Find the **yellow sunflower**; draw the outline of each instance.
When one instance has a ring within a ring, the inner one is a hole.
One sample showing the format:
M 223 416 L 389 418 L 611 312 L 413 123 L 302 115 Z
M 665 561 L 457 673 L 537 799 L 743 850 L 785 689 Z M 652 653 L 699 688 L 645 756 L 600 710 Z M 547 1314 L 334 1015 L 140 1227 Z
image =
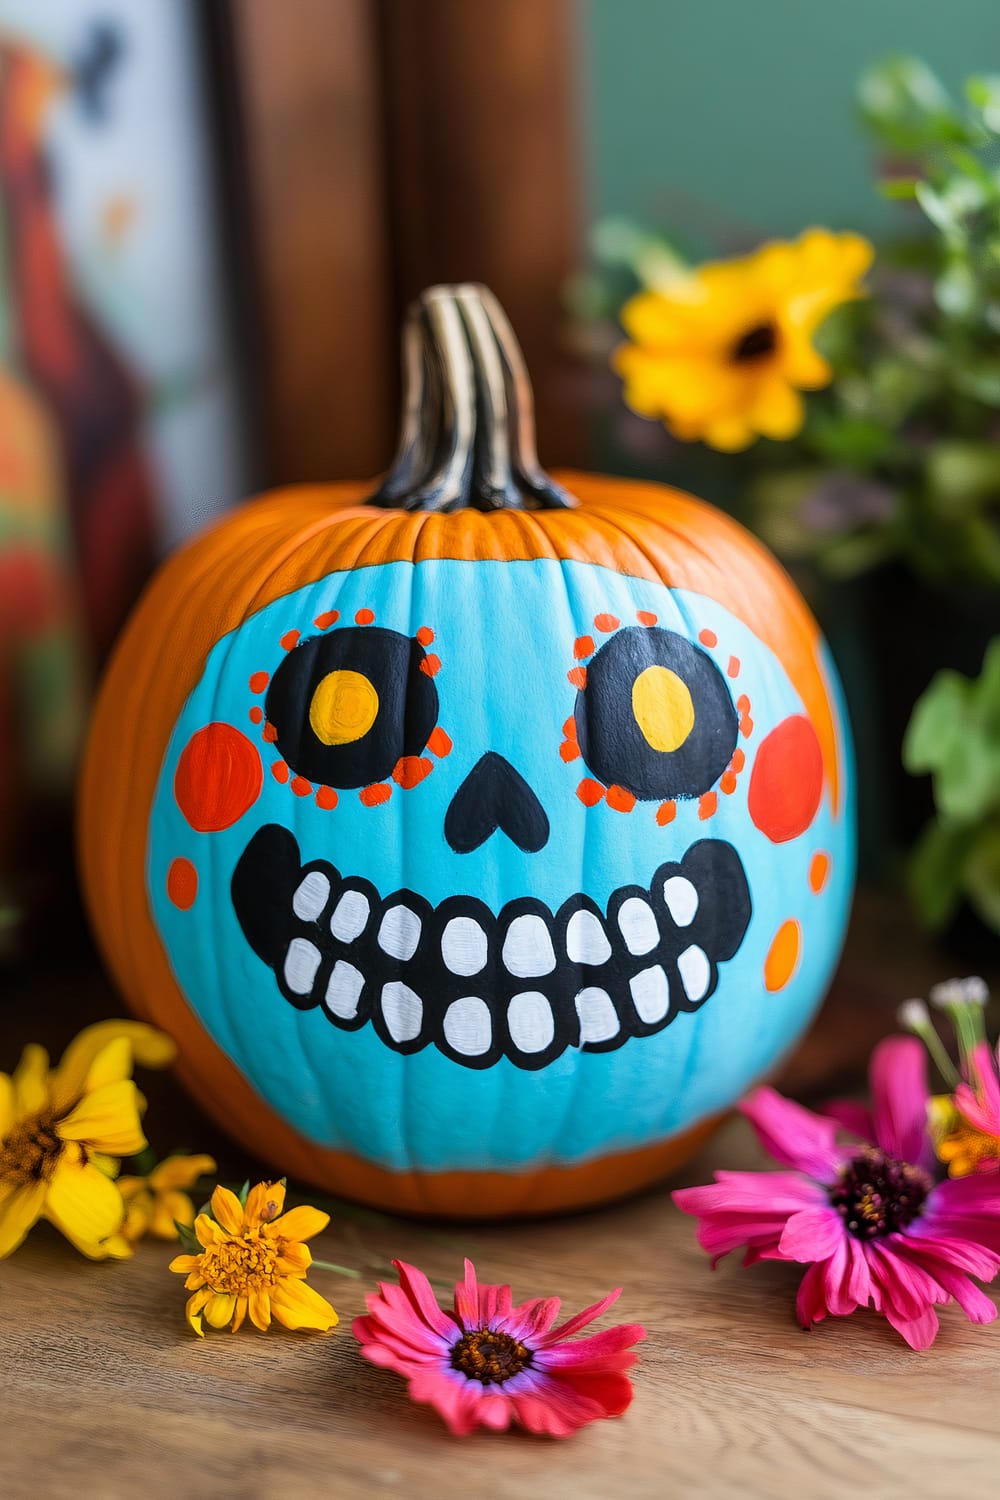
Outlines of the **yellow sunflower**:
M 27 1045 L 12 1076 L 0 1073 L 0 1259 L 14 1252 L 39 1218 L 49 1219 L 82 1253 L 95 1260 L 130 1251 L 111 1244 L 124 1218 L 124 1202 L 114 1179 L 120 1156 L 137 1154 L 147 1144 L 139 1121 L 143 1101 L 131 1076 L 133 1058 L 148 1066 L 164 1066 L 172 1060 L 175 1046 L 165 1035 L 140 1023 L 109 1021 L 87 1028 L 69 1045 L 58 1067 L 50 1070 L 48 1055 L 39 1045 Z
M 160 1239 L 169 1241 L 178 1239 L 177 1224 L 192 1226 L 195 1216 L 194 1205 L 188 1193 L 198 1179 L 217 1170 L 215 1159 L 207 1155 L 174 1155 L 161 1162 L 146 1176 L 124 1175 L 118 1178 L 117 1185 L 125 1204 L 125 1217 L 120 1233 L 127 1245 L 133 1245 L 148 1234 Z
M 621 322 L 632 341 L 618 348 L 612 365 L 625 381 L 624 400 L 637 414 L 661 420 L 680 440 L 700 440 L 725 452 L 745 448 L 759 435 L 784 441 L 799 432 L 805 416 L 800 391 L 818 389 L 830 382 L 832 370 L 811 344 L 817 328 L 836 306 L 864 295 L 859 283 L 874 257 L 871 244 L 859 235 L 810 228 L 796 242 L 771 242 L 745 258 L 707 263 L 656 290 L 644 291 L 625 304 Z
M 202 1317 L 212 1328 L 239 1330 L 247 1316 L 258 1329 L 267 1331 L 273 1317 L 287 1329 L 328 1331 L 339 1323 L 338 1315 L 328 1301 L 304 1281 L 313 1257 L 303 1241 L 321 1232 L 329 1221 L 329 1215 L 310 1206 L 299 1206 L 284 1214 L 285 1185 L 280 1182 L 259 1184 L 251 1189 L 244 1205 L 236 1195 L 220 1184 L 211 1197 L 211 1214 L 198 1214 L 193 1231 L 201 1250 L 199 1254 L 181 1254 L 170 1263 L 170 1270 L 186 1276 L 185 1288 L 193 1293 L 186 1303 L 186 1317 L 197 1335 L 203 1336 Z

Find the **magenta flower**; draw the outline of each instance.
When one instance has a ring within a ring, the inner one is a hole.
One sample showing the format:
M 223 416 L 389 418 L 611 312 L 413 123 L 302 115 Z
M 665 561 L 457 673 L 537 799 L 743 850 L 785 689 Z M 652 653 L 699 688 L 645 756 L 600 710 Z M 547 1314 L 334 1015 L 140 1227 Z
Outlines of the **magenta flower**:
M 915 1038 L 893 1037 L 876 1047 L 870 1064 L 871 1111 L 850 1102 L 830 1106 L 827 1115 L 816 1115 L 767 1088 L 758 1088 L 741 1107 L 768 1153 L 787 1170 L 776 1172 L 717 1172 L 714 1185 L 678 1190 L 672 1196 L 679 1209 L 698 1218 L 698 1242 L 716 1261 L 737 1248 L 745 1248 L 744 1266 L 762 1259 L 796 1262 L 809 1266 L 797 1292 L 797 1311 L 802 1327 L 870 1305 L 880 1311 L 913 1349 L 929 1348 L 939 1330 L 935 1306 L 955 1301 L 973 1323 L 989 1323 L 997 1317 L 997 1309 L 972 1278 L 991 1282 L 1000 1268 L 1000 1185 L 995 1178 L 969 1176 L 935 1183 L 928 1128 L 925 1050 Z M 838 1125 L 862 1139 L 851 1143 L 837 1142 Z
M 514 1421 L 530 1431 L 556 1437 L 567 1437 L 595 1419 L 622 1415 L 634 1395 L 625 1372 L 638 1358 L 629 1348 L 646 1336 L 639 1324 L 619 1325 L 578 1341 L 568 1340 L 602 1314 L 620 1296 L 620 1289 L 553 1329 L 560 1305 L 559 1298 L 538 1298 L 513 1306 L 510 1286 L 478 1285 L 474 1265 L 465 1259 L 465 1280 L 456 1284 L 453 1311 L 442 1310 L 425 1275 L 413 1266 L 394 1260 L 400 1284 L 380 1283 L 378 1292 L 367 1297 L 369 1316 L 357 1318 L 352 1327 L 367 1360 L 408 1377 L 410 1399 L 434 1406 L 455 1435 L 465 1435 L 480 1425 L 503 1431 Z

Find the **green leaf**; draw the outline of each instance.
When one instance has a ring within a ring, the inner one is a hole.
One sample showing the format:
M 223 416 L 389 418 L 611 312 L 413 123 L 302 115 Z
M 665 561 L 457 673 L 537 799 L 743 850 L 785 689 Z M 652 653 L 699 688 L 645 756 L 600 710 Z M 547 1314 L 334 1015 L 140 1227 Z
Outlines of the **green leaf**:
M 1000 935 L 1000 824 L 978 830 L 974 843 L 965 860 L 963 875 L 963 885 L 970 902 L 984 922 Z
M 904 768 L 913 775 L 937 771 L 946 761 L 956 740 L 962 734 L 970 687 L 968 680 L 955 671 L 944 670 L 937 673 L 914 707 L 903 739 L 902 756 Z
M 918 58 L 890 55 L 865 71 L 858 86 L 858 103 L 863 119 L 872 133 L 890 147 L 908 150 L 920 150 L 952 143 L 980 143 L 984 133 L 981 125 L 960 115 L 937 76 Z
M 880 195 L 889 200 L 913 201 L 917 195 L 916 190 L 920 183 L 920 179 L 912 178 L 894 177 L 882 179 L 877 183 L 877 189 Z
M 929 497 L 938 513 L 952 519 L 959 519 L 972 513 L 984 503 L 1000 497 L 1000 448 L 992 444 L 961 441 L 945 441 L 935 444 L 929 451 L 926 462 L 926 480 Z
M 175 1220 L 174 1224 L 177 1231 L 178 1238 L 185 1253 L 196 1255 L 202 1253 L 203 1248 L 198 1241 L 194 1231 L 193 1226 L 187 1225 Z
M 250 1183 L 247 1179 L 240 1189 L 237 1195 L 239 1199 L 241 1206 L 245 1208 L 250 1189 Z
M 995 133 L 1000 133 L 1000 75 L 981 75 L 971 77 L 965 81 L 964 91 L 967 99 L 980 113 L 988 129 Z
M 990 407 L 1000 407 L 1000 360 L 987 357 L 977 360 L 965 360 L 955 363 L 950 370 L 951 382 L 958 391 Z
M 975 313 L 978 303 L 978 288 L 975 276 L 967 261 L 955 258 L 949 260 L 944 270 L 934 283 L 934 299 L 943 314 L 960 321 L 968 319 Z
M 954 828 L 933 820 L 925 829 L 911 855 L 907 871 L 907 882 L 910 893 L 924 922 L 933 929 L 938 930 L 945 926 L 957 907 L 962 887 L 962 868 L 970 837 L 969 830 Z

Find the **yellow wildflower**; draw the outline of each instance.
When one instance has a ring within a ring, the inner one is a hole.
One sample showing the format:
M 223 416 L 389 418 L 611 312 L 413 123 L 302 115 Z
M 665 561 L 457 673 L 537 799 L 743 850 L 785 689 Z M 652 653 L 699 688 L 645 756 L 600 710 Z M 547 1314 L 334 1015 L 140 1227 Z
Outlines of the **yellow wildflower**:
M 324 1230 L 330 1216 L 312 1207 L 300 1206 L 283 1213 L 286 1187 L 280 1182 L 258 1184 L 250 1190 L 244 1206 L 233 1192 L 218 1185 L 211 1197 L 211 1215 L 199 1214 L 193 1228 L 202 1253 L 178 1255 L 170 1264 L 170 1270 L 186 1276 L 185 1288 L 193 1293 L 186 1305 L 186 1317 L 196 1333 L 203 1337 L 202 1316 L 214 1329 L 230 1325 L 237 1332 L 247 1316 L 259 1330 L 268 1330 L 272 1317 L 289 1329 L 328 1331 L 340 1321 L 332 1305 L 304 1281 L 313 1257 L 303 1241 Z
M 216 1161 L 209 1155 L 174 1155 L 162 1161 L 146 1176 L 122 1175 L 117 1184 L 125 1204 L 125 1217 L 120 1234 L 129 1245 L 133 1245 L 148 1234 L 163 1240 L 178 1239 L 177 1224 L 192 1226 L 195 1216 L 195 1208 L 187 1190 L 193 1187 L 199 1178 L 216 1170 Z
M 131 1076 L 133 1057 L 147 1066 L 163 1066 L 173 1059 L 174 1045 L 165 1035 L 141 1023 L 109 1021 L 84 1029 L 67 1048 L 58 1067 L 50 1070 L 48 1055 L 39 1045 L 27 1045 L 12 1077 L 0 1072 L 0 1258 L 13 1253 L 39 1218 L 50 1220 L 81 1252 L 94 1260 L 125 1252 L 110 1243 L 122 1224 L 125 1206 L 114 1178 L 120 1156 L 136 1154 L 147 1144 L 140 1124 L 141 1097 Z
M 858 284 L 874 258 L 871 244 L 859 235 L 810 228 L 796 242 L 772 241 L 747 257 L 709 263 L 632 298 L 622 311 L 623 324 L 632 341 L 617 349 L 612 363 L 625 382 L 625 402 L 640 415 L 661 420 L 680 440 L 701 440 L 722 451 L 745 449 L 759 435 L 784 441 L 799 432 L 806 412 L 799 391 L 817 389 L 829 383 L 833 371 L 810 342 L 818 327 L 835 306 L 863 295 Z

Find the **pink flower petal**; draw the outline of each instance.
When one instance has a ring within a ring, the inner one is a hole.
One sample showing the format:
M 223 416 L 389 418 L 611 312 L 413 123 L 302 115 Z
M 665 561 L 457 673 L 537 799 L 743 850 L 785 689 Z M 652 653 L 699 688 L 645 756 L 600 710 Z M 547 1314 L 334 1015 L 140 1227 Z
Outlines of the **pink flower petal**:
M 859 1304 L 851 1291 L 853 1264 L 849 1243 L 850 1236 L 841 1229 L 840 1238 L 834 1252 L 823 1264 L 825 1301 L 830 1313 L 837 1316 L 847 1316 L 854 1312 Z
M 821 1182 L 832 1183 L 845 1157 L 844 1151 L 835 1144 L 835 1122 L 817 1115 L 779 1094 L 769 1086 L 756 1089 L 739 1107 L 742 1113 L 748 1118 L 765 1150 L 779 1163 L 806 1173 Z
M 822 1261 L 833 1255 L 841 1248 L 845 1233 L 842 1219 L 833 1208 L 811 1208 L 794 1214 L 789 1218 L 782 1233 L 778 1247 L 783 1257 L 800 1262 Z
M 504 1285 L 478 1284 L 474 1264 L 466 1257 L 465 1264 L 465 1280 L 455 1286 L 455 1306 L 457 1315 L 463 1327 L 468 1328 L 494 1327 L 496 1319 L 510 1312 L 512 1304 L 511 1288 Z
M 569 1319 L 563 1324 L 544 1335 L 540 1343 L 540 1347 L 547 1347 L 578 1332 L 595 1320 L 621 1297 L 622 1288 L 617 1288 L 602 1299 Z
M 926 1307 L 918 1318 L 911 1320 L 904 1320 L 888 1305 L 885 1309 L 885 1316 L 890 1323 L 901 1335 L 910 1347 L 916 1351 L 920 1351 L 930 1347 L 935 1340 L 939 1327 L 939 1321 L 933 1307 Z
M 395 1259 L 392 1263 L 400 1278 L 400 1285 L 411 1303 L 415 1311 L 429 1328 L 443 1338 L 453 1342 L 455 1331 L 455 1320 L 441 1310 L 427 1276 L 417 1268 Z
M 875 1126 L 870 1110 L 865 1106 L 853 1100 L 834 1100 L 823 1105 L 822 1113 L 835 1121 L 844 1129 L 866 1143 L 875 1143 Z
M 892 1036 L 879 1043 L 873 1051 L 869 1068 L 876 1142 L 890 1155 L 904 1161 L 918 1164 L 928 1161 L 930 1148 L 927 1126 L 927 1103 L 928 1099 L 926 1050 L 916 1036 Z
M 496 1322 L 496 1326 L 534 1347 L 540 1343 L 543 1336 L 549 1332 L 558 1315 L 561 1303 L 558 1297 L 532 1299 L 514 1307 Z
M 796 1313 L 801 1327 L 808 1329 L 815 1323 L 822 1321 L 827 1315 L 823 1268 L 814 1264 L 809 1267 L 804 1275 L 799 1287 L 796 1299 Z
M 597 1361 L 602 1361 L 611 1357 L 620 1358 L 623 1352 L 646 1337 L 646 1329 L 640 1324 L 622 1324 L 582 1339 L 551 1345 L 538 1351 L 536 1361 L 539 1368 L 546 1369 L 566 1368 L 571 1366 L 581 1368 Z M 633 1354 L 629 1356 L 629 1365 L 635 1362 L 637 1356 Z

